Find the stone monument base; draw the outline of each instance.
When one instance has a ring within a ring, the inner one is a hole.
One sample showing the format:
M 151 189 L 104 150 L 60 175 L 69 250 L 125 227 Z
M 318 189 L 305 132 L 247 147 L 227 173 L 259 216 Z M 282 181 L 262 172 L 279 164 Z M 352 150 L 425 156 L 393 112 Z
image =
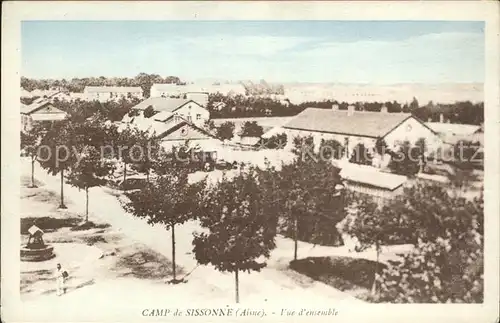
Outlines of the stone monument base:
M 45 245 L 43 248 L 39 248 L 35 249 L 29 248 L 27 246 L 23 246 L 21 249 L 21 261 L 29 261 L 33 262 L 44 261 L 51 259 L 55 257 L 54 251 L 54 247 L 49 245 Z

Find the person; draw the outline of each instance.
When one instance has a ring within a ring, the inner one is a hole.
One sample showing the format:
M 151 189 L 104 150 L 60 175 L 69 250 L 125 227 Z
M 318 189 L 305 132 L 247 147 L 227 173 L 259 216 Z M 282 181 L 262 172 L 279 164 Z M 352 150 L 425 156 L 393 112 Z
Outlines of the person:
M 64 293 L 66 293 L 65 282 L 67 274 L 65 270 L 63 270 L 61 265 L 59 262 L 57 265 L 56 275 L 57 285 L 57 295 L 60 296 Z

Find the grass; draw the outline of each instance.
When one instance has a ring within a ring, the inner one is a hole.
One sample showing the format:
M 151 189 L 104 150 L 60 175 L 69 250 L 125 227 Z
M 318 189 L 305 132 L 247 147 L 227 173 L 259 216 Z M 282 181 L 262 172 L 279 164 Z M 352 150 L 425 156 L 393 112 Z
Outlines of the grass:
M 370 260 L 345 257 L 310 257 L 290 262 L 290 268 L 295 271 L 340 290 L 348 293 L 356 297 L 366 301 L 371 301 L 370 292 L 375 273 L 376 263 Z M 379 272 L 386 266 L 383 264 L 379 264 Z
M 29 234 L 28 230 L 32 225 L 36 225 L 45 232 L 53 232 L 65 227 L 75 227 L 82 219 L 73 217 L 67 218 L 58 218 L 46 216 L 44 217 L 29 217 L 21 218 L 21 234 Z
M 119 272 L 122 277 L 131 276 L 135 278 L 154 280 L 158 280 L 171 278 L 172 272 L 172 263 L 165 257 L 149 249 L 145 246 L 139 243 L 135 243 L 135 244 L 120 248 L 116 248 L 116 252 L 122 256 L 117 261 L 113 270 Z M 183 269 L 177 265 L 176 272 L 179 276 L 183 275 Z

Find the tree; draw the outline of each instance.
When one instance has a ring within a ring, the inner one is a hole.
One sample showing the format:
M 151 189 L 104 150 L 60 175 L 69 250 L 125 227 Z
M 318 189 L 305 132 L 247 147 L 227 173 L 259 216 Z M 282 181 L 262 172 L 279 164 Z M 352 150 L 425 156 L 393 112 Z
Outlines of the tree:
M 248 137 L 258 137 L 262 136 L 263 132 L 263 128 L 255 121 L 246 121 L 243 125 L 241 130 L 240 132 L 240 136 L 243 137 L 247 136 Z
M 121 131 L 118 135 L 116 142 L 117 147 L 115 149 L 118 153 L 118 158 L 122 161 L 123 165 L 123 183 L 127 182 L 126 181 L 127 169 L 127 165 L 135 163 L 137 160 L 141 160 L 136 155 L 138 147 L 137 144 L 140 139 L 140 131 L 136 128 L 131 128 L 128 124 L 127 127 Z
M 149 118 L 156 114 L 156 112 L 153 107 L 153 106 L 149 105 L 151 106 L 148 106 L 145 110 L 144 108 L 143 114 L 145 118 Z
M 138 131 L 137 134 L 135 148 L 131 152 L 134 158 L 133 157 L 134 163 L 133 161 L 132 167 L 139 172 L 146 174 L 147 182 L 149 182 L 149 176 L 154 167 L 155 162 L 159 159 L 159 155 L 161 152 L 161 148 L 159 140 L 156 137 L 155 133 L 150 133 L 147 131 Z
M 137 217 L 146 218 L 148 223 L 152 225 L 159 224 L 164 225 L 171 230 L 172 252 L 172 262 L 173 276 L 172 283 L 178 283 L 182 281 L 177 279 L 176 275 L 175 230 L 175 226 L 182 224 L 196 217 L 199 193 L 204 189 L 204 181 L 194 184 L 189 184 L 188 179 L 188 171 L 181 169 L 176 169 L 159 177 L 154 181 L 149 183 L 144 189 L 127 194 L 129 202 L 125 203 L 125 207 L 126 211 Z
M 229 121 L 222 123 L 217 129 L 217 137 L 222 140 L 230 140 L 232 139 L 234 135 L 234 131 L 235 127 L 234 123 Z
M 106 184 L 106 177 L 112 174 L 114 170 L 114 165 L 110 162 L 103 159 L 99 151 L 94 146 L 85 146 L 81 151 L 78 160 L 71 167 L 68 176 L 68 180 L 69 184 L 85 191 L 86 197 L 85 222 L 88 222 L 89 188 L 100 186 Z
M 352 194 L 350 200 L 347 205 L 347 211 L 348 215 L 344 220 L 342 231 L 351 236 L 356 237 L 359 244 L 357 251 L 362 251 L 374 246 L 376 253 L 376 265 L 372 288 L 372 295 L 376 294 L 377 290 L 378 273 L 381 249 L 381 246 L 389 241 L 392 235 L 399 230 L 400 221 L 389 209 L 379 209 L 378 205 L 370 196 L 363 194 Z
M 412 112 L 418 109 L 419 107 L 419 103 L 418 101 L 414 96 L 413 99 L 409 106 L 409 108 Z
M 27 132 L 20 132 L 21 138 L 21 149 L 30 157 L 31 161 L 31 183 L 30 188 L 36 188 L 34 177 L 34 165 L 36 160 L 38 156 L 41 139 L 41 129 L 35 126 Z
M 335 140 L 326 140 L 322 139 L 319 150 L 320 151 L 320 155 L 326 160 L 333 158 L 337 160 L 341 159 L 343 157 L 345 149 L 344 148 L 341 143 Z
M 257 261 L 262 257 L 269 258 L 271 250 L 275 248 L 275 240 L 277 220 L 276 215 L 268 210 L 269 205 L 267 204 L 260 188 L 253 175 L 246 175 L 241 173 L 230 181 L 226 177 L 218 184 L 209 188 L 200 203 L 200 217 L 201 225 L 209 232 L 195 233 L 193 243 L 193 251 L 198 262 L 203 265 L 212 264 L 220 271 L 234 272 L 235 280 L 236 302 L 239 303 L 239 278 L 238 273 L 242 271 L 259 271 L 266 266 L 265 262 Z
M 413 176 L 419 172 L 422 153 L 419 147 L 413 147 L 409 141 L 404 141 L 399 147 L 397 151 L 392 153 L 391 160 L 388 166 L 390 170 L 394 173 L 406 176 Z
M 45 149 L 40 149 L 40 153 L 38 159 L 41 166 L 53 175 L 60 174 L 60 203 L 59 208 L 63 209 L 67 208 L 64 202 L 64 192 L 63 188 L 64 180 L 64 171 L 70 169 L 74 162 L 75 157 L 75 152 L 74 147 L 76 146 L 73 125 L 68 121 L 62 121 L 54 124 L 41 140 L 41 145 Z
M 372 165 L 373 156 L 372 155 L 369 149 L 365 147 L 366 146 L 362 143 L 358 143 L 354 148 L 350 159 L 349 162 L 364 165 Z
M 329 219 L 331 224 L 330 230 L 343 218 L 343 209 L 341 195 L 339 189 L 341 185 L 341 179 L 339 175 L 339 169 L 335 167 L 330 163 L 320 159 L 315 161 L 312 158 L 304 160 L 298 158 L 294 163 L 282 166 L 276 177 L 273 181 L 276 183 L 274 193 L 272 194 L 274 202 L 278 204 L 278 210 L 280 217 L 283 221 L 284 231 L 293 234 L 294 244 L 294 260 L 297 260 L 298 246 L 298 242 L 301 232 L 307 231 L 311 227 L 317 227 L 316 225 L 320 220 Z
M 477 197 L 468 200 L 461 196 L 449 194 L 447 188 L 436 184 L 430 185 L 421 184 L 406 189 L 404 195 L 400 198 L 398 211 L 415 233 L 417 240 L 414 251 L 404 257 L 400 262 L 392 263 L 382 274 L 380 278 L 381 288 L 381 301 L 404 303 L 411 302 L 440 303 L 451 302 L 483 302 L 483 251 L 484 229 L 484 198 L 482 193 Z

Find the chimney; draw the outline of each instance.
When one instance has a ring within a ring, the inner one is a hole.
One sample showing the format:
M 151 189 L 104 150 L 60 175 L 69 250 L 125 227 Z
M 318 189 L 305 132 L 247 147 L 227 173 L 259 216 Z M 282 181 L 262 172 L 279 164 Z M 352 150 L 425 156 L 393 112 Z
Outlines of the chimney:
M 384 105 L 384 107 L 383 105 L 380 112 L 384 113 L 388 113 L 388 109 L 387 106 Z
M 355 110 L 355 106 L 353 105 L 349 105 L 347 110 L 347 114 L 348 116 L 352 116 L 353 115 Z
M 441 112 L 439 119 L 439 122 L 442 123 L 444 123 L 444 116 Z
M 336 111 L 339 110 L 339 105 L 337 104 L 332 104 L 332 110 Z

